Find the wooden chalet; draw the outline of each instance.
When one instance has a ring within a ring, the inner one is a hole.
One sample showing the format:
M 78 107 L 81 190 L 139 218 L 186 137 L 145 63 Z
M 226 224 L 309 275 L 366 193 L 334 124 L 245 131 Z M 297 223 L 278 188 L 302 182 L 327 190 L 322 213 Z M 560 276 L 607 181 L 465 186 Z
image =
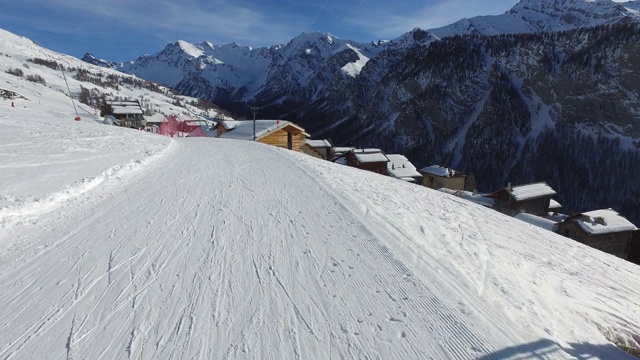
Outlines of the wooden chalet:
M 633 224 L 612 209 L 602 209 L 571 216 L 566 219 L 557 225 L 557 232 L 562 235 L 592 247 L 625 259 L 629 259 L 632 240 L 638 238 L 638 228 Z
M 143 115 L 144 113 L 141 105 L 138 100 L 107 100 L 103 107 L 101 115 L 104 116 L 111 116 L 115 119 L 114 122 L 115 125 L 140 129 L 144 128 L 146 125 L 146 121 Z
M 301 145 L 304 144 L 309 135 L 304 129 L 297 125 L 288 121 L 280 120 L 255 120 L 255 141 L 266 144 L 296 151 L 300 151 Z M 253 141 L 254 135 L 254 120 L 239 121 L 233 120 L 220 120 L 214 127 L 216 137 L 223 138 L 245 140 Z
M 387 175 L 387 164 L 389 160 L 382 152 L 380 149 L 353 149 L 343 155 L 346 161 L 346 165 L 373 172 L 385 175 Z
M 388 175 L 404 181 L 420 184 L 422 179 L 422 175 L 418 172 L 416 168 L 404 155 L 398 154 L 385 154 L 389 161 L 387 164 L 387 171 Z
M 503 189 L 497 191 L 489 195 L 495 202 L 494 209 L 511 216 L 518 214 L 523 212 L 544 217 L 548 214 L 552 196 L 557 194 L 550 186 L 543 182 L 517 186 L 509 185 Z
M 332 145 L 328 140 L 313 140 L 307 139 L 300 147 L 301 152 L 305 153 L 311 156 L 322 159 L 327 160 L 330 158 Z
M 465 190 L 466 180 L 467 176 L 452 169 L 435 165 L 434 165 L 417 170 L 422 176 L 422 185 L 434 189 L 438 189 L 443 188 L 455 190 Z

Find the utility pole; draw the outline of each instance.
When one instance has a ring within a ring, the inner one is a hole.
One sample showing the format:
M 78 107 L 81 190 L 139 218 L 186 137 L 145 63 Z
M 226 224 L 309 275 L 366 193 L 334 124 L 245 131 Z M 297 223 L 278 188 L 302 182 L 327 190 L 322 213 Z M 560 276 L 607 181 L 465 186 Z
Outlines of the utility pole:
M 253 141 L 256 141 L 256 115 L 259 109 L 259 107 L 255 106 L 255 102 L 254 104 L 251 108 L 251 111 L 253 115 Z
M 70 98 L 71 98 L 75 113 L 76 113 L 76 118 L 73 120 L 77 121 L 80 121 L 80 118 L 77 111 L 73 97 L 70 90 L 64 70 L 61 69 L 62 74 L 68 90 Z

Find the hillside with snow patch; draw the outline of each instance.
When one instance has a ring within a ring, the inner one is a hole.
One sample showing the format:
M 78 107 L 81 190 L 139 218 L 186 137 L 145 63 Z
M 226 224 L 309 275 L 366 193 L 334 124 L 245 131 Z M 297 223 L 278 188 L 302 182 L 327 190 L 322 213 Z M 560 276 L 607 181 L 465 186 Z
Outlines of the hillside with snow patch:
M 176 95 L 174 91 L 146 80 L 108 68 L 87 63 L 76 58 L 40 47 L 31 40 L 0 29 L 0 55 L 2 59 L 0 63 L 0 89 L 10 91 L 18 96 L 13 99 L 6 98 L 1 101 L 13 101 L 14 106 L 23 108 L 32 106 L 43 97 L 53 97 L 58 99 L 50 110 L 53 114 L 62 107 L 75 105 L 79 116 L 89 121 L 102 121 L 99 117 L 99 108 L 101 99 L 126 99 L 139 100 L 147 113 L 146 118 L 161 121 L 166 115 L 176 115 L 188 118 L 225 116 L 214 109 L 206 110 L 193 106 L 200 100 L 192 97 Z M 83 89 L 88 93 L 91 104 L 84 104 L 79 101 Z

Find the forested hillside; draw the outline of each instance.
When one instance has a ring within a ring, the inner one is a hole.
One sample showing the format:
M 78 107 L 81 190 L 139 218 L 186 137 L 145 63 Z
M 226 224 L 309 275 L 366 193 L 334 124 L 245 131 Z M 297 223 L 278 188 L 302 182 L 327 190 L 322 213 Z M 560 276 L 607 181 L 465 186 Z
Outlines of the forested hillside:
M 546 181 L 557 190 L 565 211 L 583 211 L 603 207 L 616 208 L 637 223 L 640 188 L 637 173 L 640 162 L 640 32 L 637 25 L 622 24 L 554 33 L 503 35 L 489 37 L 469 35 L 446 38 L 426 46 L 416 45 L 402 54 L 380 54 L 390 71 L 380 78 L 376 76 L 380 70 L 377 58 L 370 61 L 352 87 L 354 95 L 340 102 L 333 92 L 328 92 L 327 101 L 317 108 L 303 110 L 299 120 L 322 137 L 332 137 L 337 143 L 380 147 L 390 152 L 403 152 L 418 165 L 443 164 L 474 174 L 480 191 L 493 191 L 511 182 L 517 184 L 535 181 Z M 327 106 L 334 103 L 349 104 L 348 108 Z

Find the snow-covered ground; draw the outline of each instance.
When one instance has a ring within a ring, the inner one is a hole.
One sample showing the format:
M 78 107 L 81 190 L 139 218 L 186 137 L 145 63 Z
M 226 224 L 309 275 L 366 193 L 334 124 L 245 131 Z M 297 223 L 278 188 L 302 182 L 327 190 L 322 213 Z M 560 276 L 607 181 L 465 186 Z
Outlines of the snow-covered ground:
M 31 100 L 13 108 L 7 99 L 0 106 L 0 359 L 216 359 L 221 358 L 300 359 L 622 359 L 631 357 L 612 344 L 613 340 L 630 343 L 640 335 L 640 267 L 512 218 L 452 196 L 398 180 L 323 161 L 308 156 L 247 141 L 205 138 L 170 138 L 96 123 L 87 112 L 78 123 L 68 98 L 53 93 L 40 97 L 25 88 Z
M 92 108 L 76 103 L 82 121 L 78 121 L 60 73 L 34 64 L 24 67 L 29 57 L 42 56 L 73 66 L 83 66 L 77 59 L 50 53 L 25 40 L 0 31 L 0 89 L 15 91 L 23 97 L 0 101 L 0 322 L 0 359 L 249 359 L 631 359 L 612 343 L 636 344 L 640 335 L 640 267 L 462 199 L 388 177 L 337 165 L 293 152 L 241 140 L 203 138 L 172 138 L 99 124 Z M 15 67 L 46 78 L 46 86 L 5 73 Z M 123 89 L 125 96 L 139 97 L 145 90 Z M 151 93 L 169 111 L 170 99 Z M 80 83 L 69 78 L 72 93 L 78 91 Z

